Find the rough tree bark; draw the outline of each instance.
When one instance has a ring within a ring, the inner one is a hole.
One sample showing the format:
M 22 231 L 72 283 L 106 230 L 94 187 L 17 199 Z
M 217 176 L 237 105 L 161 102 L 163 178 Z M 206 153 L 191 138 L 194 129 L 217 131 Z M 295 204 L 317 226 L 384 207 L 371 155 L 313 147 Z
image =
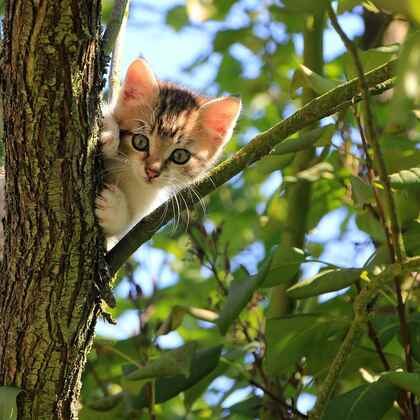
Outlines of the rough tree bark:
M 94 124 L 101 82 L 99 48 L 100 22 L 100 0 L 8 0 L 5 7 L 4 28 L 5 37 L 1 73 L 5 128 L 6 190 L 5 254 L 0 279 L 0 385 L 14 385 L 25 391 L 18 396 L 18 419 L 76 419 L 81 374 L 92 339 L 96 319 L 100 311 L 95 292 L 98 256 L 102 248 L 93 214 L 93 203 L 96 182 L 94 156 L 97 129 Z

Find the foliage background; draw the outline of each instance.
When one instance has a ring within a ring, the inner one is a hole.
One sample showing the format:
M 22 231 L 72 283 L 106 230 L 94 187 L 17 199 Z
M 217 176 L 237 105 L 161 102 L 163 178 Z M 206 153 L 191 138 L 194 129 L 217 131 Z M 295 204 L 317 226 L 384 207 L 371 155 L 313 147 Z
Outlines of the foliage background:
M 292 418 L 284 404 L 305 413 L 313 406 L 318 389 L 353 318 L 352 303 L 360 287 L 360 282 L 334 292 L 289 301 L 283 315 L 272 318 L 272 287 L 248 288 L 257 274 L 264 275 L 271 254 L 279 264 L 268 270 L 269 285 L 284 285 L 313 276 L 321 269 L 371 267 L 386 262 L 385 239 L 368 182 L 366 162 L 352 108 L 322 121 L 321 125 L 334 127 L 325 129 L 307 170 L 295 172 L 295 154 L 266 157 L 202 201 L 206 210 L 198 206 L 188 214 L 180 214 L 173 225 L 164 228 L 126 264 L 116 280 L 117 307 L 109 311 L 119 323 L 115 326 L 102 322 L 84 377 L 81 419 L 113 419 L 154 418 L 164 419 L 233 418 L 269 418 L 264 407 L 279 404 L 284 418 Z M 304 26 L 315 2 L 301 0 L 292 2 L 238 0 L 218 1 L 132 1 L 124 53 L 123 71 L 134 57 L 144 54 L 160 78 L 173 80 L 211 95 L 239 93 L 245 106 L 234 137 L 226 149 L 226 156 L 236 151 L 256 134 L 269 128 L 302 106 L 302 91 L 293 75 L 302 62 Z M 399 410 L 391 405 L 399 398 L 398 386 L 373 381 L 386 370 L 372 338 L 372 330 L 391 370 L 405 367 L 394 289 L 387 288 L 371 303 L 370 328 L 358 341 L 345 366 L 325 418 L 344 418 L 341 409 L 359 419 L 400 418 Z M 389 174 L 417 166 L 420 160 L 418 119 L 400 94 L 375 100 L 375 118 Z M 415 185 L 394 192 L 409 256 L 419 254 L 419 187 Z M 287 215 L 301 210 L 291 208 L 286 189 L 301 178 L 311 186 L 310 201 L 301 221 L 305 234 L 303 251 L 281 246 L 290 228 Z M 324 71 L 326 79 L 342 81 L 355 75 L 349 56 L 335 31 L 326 24 L 324 31 Z M 348 35 L 366 49 L 366 11 L 358 1 L 340 1 L 340 22 Z M 420 360 L 417 276 L 411 275 L 403 283 L 416 371 Z M 370 52 L 362 57 L 366 71 L 391 59 L 399 48 Z M 129 372 L 146 364 L 151 380 L 130 380 Z M 411 33 L 415 31 L 419 10 L 413 8 Z M 104 1 L 104 19 L 108 17 L 112 2 Z M 177 353 L 164 351 L 188 343 Z M 321 89 L 311 78 L 306 86 Z M 341 275 L 332 279 L 335 289 Z

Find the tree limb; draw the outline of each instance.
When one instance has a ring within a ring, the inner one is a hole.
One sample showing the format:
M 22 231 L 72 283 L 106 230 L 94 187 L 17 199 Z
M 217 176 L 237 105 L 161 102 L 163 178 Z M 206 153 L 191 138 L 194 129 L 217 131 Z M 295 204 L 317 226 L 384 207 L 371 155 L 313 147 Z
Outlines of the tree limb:
M 109 56 L 113 49 L 120 30 L 120 29 L 124 16 L 127 6 L 128 0 L 116 0 L 112 11 L 111 16 L 102 39 L 102 50 L 105 55 Z
M 369 88 L 363 72 L 363 66 L 357 49 L 355 45 L 347 36 L 340 25 L 331 4 L 327 4 L 327 8 L 331 23 L 352 57 L 357 70 L 361 85 L 363 98 L 365 102 L 365 127 L 359 126 L 361 133 L 365 132 L 366 141 L 373 149 L 375 161 L 377 162 L 377 172 L 384 188 L 384 201 L 386 206 L 387 212 L 383 212 L 384 222 L 384 228 L 386 236 L 389 253 L 392 262 L 396 262 L 403 263 L 406 257 L 405 247 L 394 198 L 391 187 L 384 158 L 378 138 L 370 98 Z M 410 335 L 406 315 L 405 305 L 402 297 L 401 286 L 402 279 L 396 275 L 395 280 L 396 293 L 398 302 L 397 307 L 400 324 L 400 333 L 404 349 L 407 371 L 413 371 L 413 366 Z M 411 402 L 413 415 L 412 418 L 417 420 L 417 410 L 415 406 L 414 398 L 412 395 Z M 375 194 L 379 209 L 381 206 L 378 193 Z M 369 161 L 367 149 L 366 154 Z M 376 188 L 373 183 L 373 188 Z
M 362 99 L 358 79 L 353 79 L 312 100 L 289 117 L 278 123 L 268 130 L 258 135 L 230 158 L 226 160 L 213 169 L 210 174 L 195 186 L 197 196 L 193 196 L 187 189 L 179 192 L 188 207 L 194 205 L 200 198 L 205 196 L 219 187 L 249 166 L 270 153 L 273 147 L 301 129 L 325 117 L 333 114 Z M 111 273 L 115 274 L 118 269 L 133 252 L 152 237 L 154 233 L 174 217 L 174 213 L 172 203 L 176 200 L 172 198 L 134 226 L 108 253 L 106 257 Z M 365 74 L 366 83 L 372 88 L 374 94 L 392 86 L 389 80 L 394 77 L 396 60 L 391 61 Z
M 328 371 L 327 376 L 320 387 L 315 406 L 309 414 L 309 420 L 320 420 L 324 412 L 331 395 L 334 390 L 342 369 L 349 357 L 354 343 L 360 335 L 367 320 L 367 305 L 373 298 L 378 291 L 397 276 L 407 272 L 417 270 L 420 266 L 420 257 L 408 258 L 403 265 L 397 263 L 389 265 L 386 269 L 379 274 L 370 278 L 356 298 L 353 306 L 354 314 L 354 318 L 346 335 Z
M 125 0 L 126 4 L 123 16 L 121 21 L 119 30 L 115 42 L 112 53 L 111 66 L 110 70 L 109 83 L 110 89 L 108 102 L 112 104 L 117 97 L 119 92 L 120 82 L 120 75 L 121 61 L 124 41 L 129 12 L 130 4 L 130 0 Z

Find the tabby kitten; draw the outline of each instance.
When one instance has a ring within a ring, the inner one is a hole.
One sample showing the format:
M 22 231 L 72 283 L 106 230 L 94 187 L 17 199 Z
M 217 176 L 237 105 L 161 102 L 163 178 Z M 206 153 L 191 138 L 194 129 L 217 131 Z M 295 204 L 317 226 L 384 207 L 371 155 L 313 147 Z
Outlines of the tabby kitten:
M 149 213 L 166 197 L 203 177 L 216 161 L 226 143 L 230 138 L 241 109 L 241 101 L 235 97 L 227 97 L 208 99 L 194 94 L 178 86 L 157 80 L 147 63 L 141 59 L 136 59 L 129 67 L 118 99 L 104 114 L 103 127 L 101 135 L 102 151 L 105 161 L 105 187 L 96 199 L 96 215 L 107 237 L 121 237 L 131 226 Z

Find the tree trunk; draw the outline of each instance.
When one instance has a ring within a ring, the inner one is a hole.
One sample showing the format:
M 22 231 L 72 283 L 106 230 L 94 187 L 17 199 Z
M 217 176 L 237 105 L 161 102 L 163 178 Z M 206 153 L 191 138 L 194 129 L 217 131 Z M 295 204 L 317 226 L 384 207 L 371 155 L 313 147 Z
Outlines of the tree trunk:
M 96 182 L 94 157 L 97 130 L 94 123 L 101 83 L 99 49 L 100 21 L 100 0 L 7 0 L 4 21 L 5 40 L 2 61 L 2 89 L 5 127 L 6 189 L 5 251 L 0 281 L 0 385 L 14 385 L 25 391 L 18 396 L 18 419 L 76 419 L 81 375 L 93 337 L 96 319 L 100 311 L 96 290 L 98 255 L 102 252 L 93 211 Z

